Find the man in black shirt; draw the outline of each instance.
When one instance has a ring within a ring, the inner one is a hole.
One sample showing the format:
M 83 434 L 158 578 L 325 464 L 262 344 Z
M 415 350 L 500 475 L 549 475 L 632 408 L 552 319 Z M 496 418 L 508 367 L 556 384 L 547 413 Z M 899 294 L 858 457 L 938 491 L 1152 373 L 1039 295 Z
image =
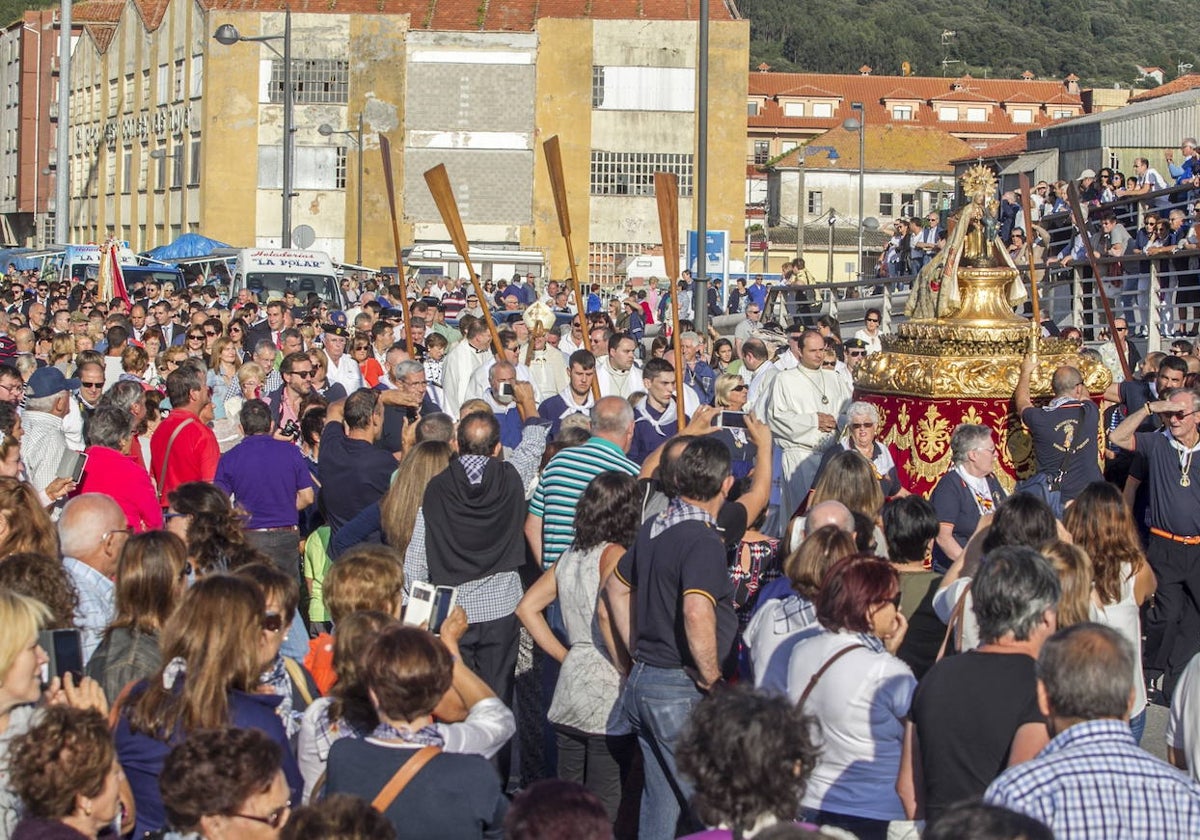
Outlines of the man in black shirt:
M 1104 480 L 1099 465 L 1099 410 L 1089 397 L 1081 372 L 1069 365 L 1056 368 L 1052 378 L 1053 399 L 1044 407 L 1036 407 L 1031 399 L 1030 382 L 1034 363 L 1033 356 L 1026 356 L 1022 363 L 1014 398 L 1017 410 L 1033 441 L 1038 474 L 1045 476 L 1052 489 L 1058 489 L 1062 505 L 1075 499 L 1087 484 Z M 1061 517 L 1062 509 L 1054 512 Z
M 376 446 L 383 423 L 383 403 L 378 392 L 363 388 L 357 390 L 343 401 L 334 402 L 328 407 L 325 427 L 322 433 L 318 466 L 318 473 L 321 487 L 320 504 L 333 534 L 366 507 L 380 499 L 388 488 L 397 463 L 392 455 Z
M 633 547 L 622 558 L 604 590 L 617 629 L 635 661 L 624 696 L 624 708 L 638 736 L 645 764 L 645 782 L 638 835 L 645 840 L 663 840 L 701 828 L 689 806 L 692 786 L 677 774 L 673 747 L 695 704 L 722 678 L 722 666 L 732 651 L 737 624 L 732 602 L 733 588 L 726 567 L 726 550 L 716 529 L 716 518 L 732 484 L 729 450 L 709 436 L 689 441 L 672 468 L 672 479 L 677 493 L 664 512 L 644 524 Z

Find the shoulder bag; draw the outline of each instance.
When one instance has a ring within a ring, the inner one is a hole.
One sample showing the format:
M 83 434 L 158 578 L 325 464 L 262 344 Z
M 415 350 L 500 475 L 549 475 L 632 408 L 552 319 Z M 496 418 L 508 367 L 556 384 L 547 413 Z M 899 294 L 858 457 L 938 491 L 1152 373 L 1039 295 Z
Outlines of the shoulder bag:
M 374 809 L 381 813 L 385 813 L 390 806 L 404 789 L 427 763 L 443 751 L 440 747 L 430 745 L 424 747 L 418 751 L 401 766 L 376 796 L 371 804 Z
M 189 416 L 182 422 L 176 428 L 169 437 L 164 455 L 163 462 L 158 478 L 158 484 L 156 489 L 158 494 L 160 504 L 166 507 L 166 501 L 163 489 L 168 467 L 170 453 L 177 438 L 183 429 L 189 424 L 195 421 L 193 417 Z
M 841 658 L 852 651 L 859 648 L 865 648 L 866 646 L 860 643 L 854 643 L 839 650 L 835 653 L 814 673 L 798 701 L 797 706 L 803 709 L 804 705 L 814 689 L 818 681 L 830 668 L 834 664 Z

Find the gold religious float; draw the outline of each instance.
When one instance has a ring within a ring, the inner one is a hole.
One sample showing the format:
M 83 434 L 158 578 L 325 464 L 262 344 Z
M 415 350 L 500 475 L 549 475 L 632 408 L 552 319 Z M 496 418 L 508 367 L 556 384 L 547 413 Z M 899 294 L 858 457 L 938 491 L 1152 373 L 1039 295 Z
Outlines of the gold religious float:
M 893 445 L 902 479 L 911 490 L 927 495 L 951 465 L 950 435 L 959 423 L 979 423 L 994 429 L 998 451 L 998 477 L 1007 490 L 1034 469 L 1031 441 L 1013 409 L 1012 400 L 1023 356 L 1034 347 L 1038 363 L 1031 382 L 1034 401 L 1051 398 L 1051 378 L 1056 367 L 1067 364 L 1078 368 L 1090 393 L 1099 396 L 1111 382 L 1111 373 L 1100 363 L 1079 355 L 1077 346 L 1066 340 L 1041 337 L 1041 327 L 1013 311 L 1028 299 L 1021 275 L 997 234 L 996 181 L 990 169 L 977 165 L 966 171 L 961 183 L 968 201 L 955 216 L 945 247 L 917 276 L 905 311 L 909 320 L 897 326 L 896 335 L 882 337 L 883 352 L 870 355 L 856 374 L 856 397 L 876 405 L 881 415 L 880 439 Z

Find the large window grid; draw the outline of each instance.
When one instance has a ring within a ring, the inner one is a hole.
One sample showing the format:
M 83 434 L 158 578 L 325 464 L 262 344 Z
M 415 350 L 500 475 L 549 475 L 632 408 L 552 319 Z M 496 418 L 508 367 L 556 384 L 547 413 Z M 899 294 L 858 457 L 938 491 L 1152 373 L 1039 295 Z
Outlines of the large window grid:
M 591 156 L 590 193 L 596 195 L 654 196 L 654 172 L 659 171 L 671 172 L 678 177 L 680 197 L 690 197 L 693 192 L 693 154 L 683 154 L 592 151 Z
M 589 277 L 603 284 L 609 284 L 615 281 L 618 275 L 618 270 L 625 266 L 630 258 L 652 253 L 659 247 L 654 244 L 619 242 L 590 242 L 589 247 Z
M 296 104 L 348 104 L 349 65 L 347 61 L 327 59 L 293 59 L 292 82 Z M 271 65 L 271 78 L 268 87 L 269 102 L 274 103 L 283 103 L 283 63 L 281 59 L 273 59 Z

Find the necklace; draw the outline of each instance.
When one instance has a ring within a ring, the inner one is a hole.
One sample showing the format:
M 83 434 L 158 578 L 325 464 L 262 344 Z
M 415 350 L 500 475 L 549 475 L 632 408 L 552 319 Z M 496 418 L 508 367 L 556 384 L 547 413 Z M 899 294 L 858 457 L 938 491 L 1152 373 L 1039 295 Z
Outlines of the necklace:
M 829 404 L 829 400 L 824 387 L 820 382 L 821 376 L 820 370 L 817 373 L 817 380 L 813 380 L 808 374 L 807 369 L 801 366 L 796 369 L 801 371 L 807 380 L 820 392 L 821 398 L 821 402 L 824 406 Z
M 1190 486 L 1191 480 L 1189 473 L 1194 452 L 1194 449 L 1189 448 L 1181 452 L 1179 456 L 1181 473 L 1179 481 L 1180 486 L 1186 488 Z

